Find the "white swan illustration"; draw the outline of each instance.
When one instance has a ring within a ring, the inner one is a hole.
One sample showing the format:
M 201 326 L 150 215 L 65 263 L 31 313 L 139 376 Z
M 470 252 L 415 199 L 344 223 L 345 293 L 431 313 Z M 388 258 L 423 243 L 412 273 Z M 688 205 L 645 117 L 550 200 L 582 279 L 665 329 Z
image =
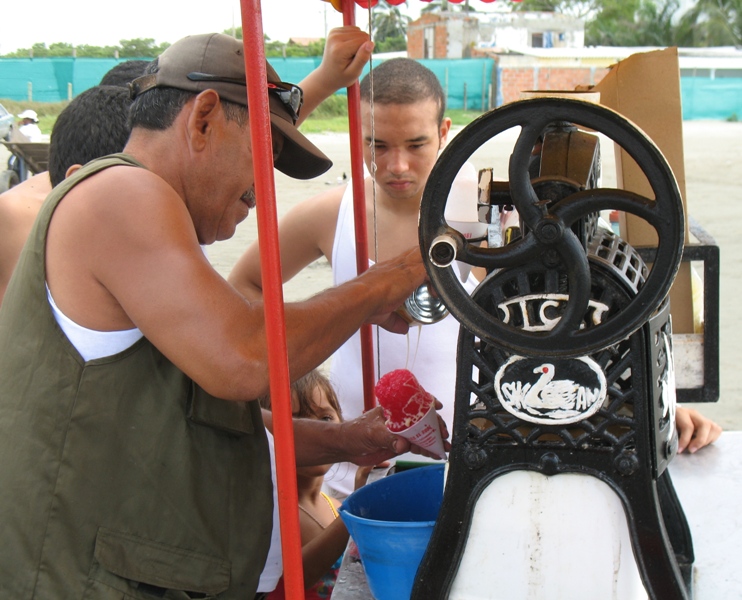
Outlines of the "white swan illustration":
M 562 380 L 553 380 L 555 369 L 552 364 L 544 363 L 532 371 L 536 373 L 541 373 L 541 376 L 535 384 L 529 388 L 523 399 L 523 403 L 527 410 L 531 409 L 550 410 L 567 410 L 574 409 L 577 397 L 578 385 L 574 381 L 566 379 Z

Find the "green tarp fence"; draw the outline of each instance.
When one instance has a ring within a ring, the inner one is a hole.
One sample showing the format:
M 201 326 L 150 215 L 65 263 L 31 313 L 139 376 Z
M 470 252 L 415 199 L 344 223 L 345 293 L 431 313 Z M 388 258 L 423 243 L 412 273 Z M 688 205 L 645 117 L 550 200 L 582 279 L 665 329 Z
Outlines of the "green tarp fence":
M 97 84 L 107 71 L 121 61 L 114 59 L 59 58 L 37 58 L 33 59 L 0 59 L 0 97 L 19 101 L 30 100 L 44 102 L 57 102 L 66 100 Z M 489 106 L 488 91 L 492 82 L 494 61 L 490 59 L 456 60 L 425 60 L 421 61 L 437 75 L 448 94 L 448 107 L 453 108 L 464 108 L 465 104 L 471 110 L 483 110 Z M 298 82 L 320 64 L 321 58 L 270 58 L 270 62 L 285 81 Z
M 495 63 L 492 59 L 478 59 L 450 60 L 437 59 L 418 61 L 430 69 L 438 78 L 447 95 L 447 108 L 458 109 L 465 108 L 476 111 L 486 110 L 493 105 L 490 101 L 490 91 L 493 80 Z M 321 58 L 272 58 L 268 60 L 284 80 L 291 82 L 299 82 L 310 72 L 319 65 Z M 369 69 L 368 64 L 362 74 L 367 74 Z
M 721 78 L 681 77 L 681 97 L 684 119 L 737 120 L 742 118 L 742 78 Z
M 97 84 L 107 71 L 122 60 L 110 59 L 71 58 L 44 58 L 28 59 L 0 58 L 0 97 L 19 101 L 58 102 L 66 100 Z M 447 94 L 448 108 L 478 111 L 485 110 L 497 103 L 496 85 L 497 77 L 495 63 L 492 59 L 420 60 L 435 73 Z M 742 78 L 681 77 L 683 119 L 711 119 L 720 120 L 742 118 Z M 270 58 L 271 63 L 285 81 L 299 82 L 321 62 L 318 58 Z

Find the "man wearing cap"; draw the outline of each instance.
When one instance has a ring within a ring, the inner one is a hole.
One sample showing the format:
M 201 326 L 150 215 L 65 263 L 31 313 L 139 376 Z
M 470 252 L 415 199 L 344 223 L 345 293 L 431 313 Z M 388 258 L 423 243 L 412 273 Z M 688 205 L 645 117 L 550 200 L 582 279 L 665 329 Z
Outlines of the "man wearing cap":
M 38 125 L 39 120 L 36 111 L 30 109 L 26 109 L 17 117 L 21 120 L 19 124 L 18 131 L 26 137 L 31 142 L 43 142 L 43 135 Z
M 54 189 L 41 210 L 0 309 L 0 520 L 3 534 L 0 549 L 0 598 L 252 598 L 267 552 L 271 526 L 271 480 L 266 437 L 257 403 L 249 401 L 268 391 L 267 354 L 262 303 L 245 301 L 209 264 L 199 246 L 230 237 L 255 203 L 242 43 L 221 33 L 187 37 L 165 50 L 146 75 L 133 82 L 132 133 L 123 153 L 91 162 Z M 375 266 L 360 277 L 302 303 L 286 305 L 287 348 L 292 380 L 321 363 L 364 322 L 374 322 L 403 333 L 407 326 L 392 312 L 424 280 L 424 269 L 417 251 Z M 348 460 L 370 465 L 409 449 L 408 442 L 386 431 L 379 409 L 342 425 L 313 421 L 295 422 L 297 455 L 306 465 Z M 307 179 L 326 171 L 331 162 L 293 127 L 302 93 L 267 67 L 275 166 L 290 176 Z

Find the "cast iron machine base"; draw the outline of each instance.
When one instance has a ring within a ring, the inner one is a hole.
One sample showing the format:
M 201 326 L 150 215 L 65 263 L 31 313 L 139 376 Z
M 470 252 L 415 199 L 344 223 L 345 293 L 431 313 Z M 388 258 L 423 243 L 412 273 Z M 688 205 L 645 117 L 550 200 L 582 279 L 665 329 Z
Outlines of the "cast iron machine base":
M 568 99 L 544 98 L 514 103 L 488 113 L 465 128 L 445 150 L 428 180 L 421 208 L 420 241 L 428 272 L 446 307 L 461 322 L 452 449 L 442 508 L 412 596 L 416 600 L 448 597 L 464 552 L 474 509 L 484 489 L 498 477 L 516 471 L 533 471 L 547 476 L 574 473 L 596 477 L 610 486 L 623 505 L 634 555 L 646 591 L 653 600 L 689 599 L 693 554 L 689 530 L 666 468 L 677 449 L 671 325 L 667 295 L 682 258 L 684 229 L 682 201 L 673 174 L 657 147 L 624 117 L 599 105 Z M 480 175 L 480 214 L 495 214 L 506 205 L 516 207 L 521 225 L 504 246 L 483 248 L 478 240 L 468 240 L 444 220 L 444 208 L 454 177 L 467 159 L 485 142 L 514 126 L 521 129 L 511 155 L 507 182 L 495 183 L 486 171 Z M 644 171 L 654 197 L 599 187 L 600 158 L 595 131 L 604 134 L 626 150 Z M 651 270 L 632 247 L 598 222 L 599 212 L 619 209 L 644 219 L 657 233 L 659 239 Z M 485 268 L 488 275 L 470 297 L 457 277 L 455 261 Z

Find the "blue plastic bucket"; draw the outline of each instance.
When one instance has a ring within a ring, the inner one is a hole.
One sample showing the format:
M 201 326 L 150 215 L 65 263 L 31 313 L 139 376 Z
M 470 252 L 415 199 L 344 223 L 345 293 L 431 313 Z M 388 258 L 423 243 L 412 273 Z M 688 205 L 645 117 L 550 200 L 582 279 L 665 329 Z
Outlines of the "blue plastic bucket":
M 340 507 L 340 514 L 358 548 L 370 591 L 376 600 L 409 600 L 417 571 L 428 544 L 442 502 L 443 490 L 444 464 L 438 464 L 413 469 L 389 476 L 369 484 L 352 493 Z

